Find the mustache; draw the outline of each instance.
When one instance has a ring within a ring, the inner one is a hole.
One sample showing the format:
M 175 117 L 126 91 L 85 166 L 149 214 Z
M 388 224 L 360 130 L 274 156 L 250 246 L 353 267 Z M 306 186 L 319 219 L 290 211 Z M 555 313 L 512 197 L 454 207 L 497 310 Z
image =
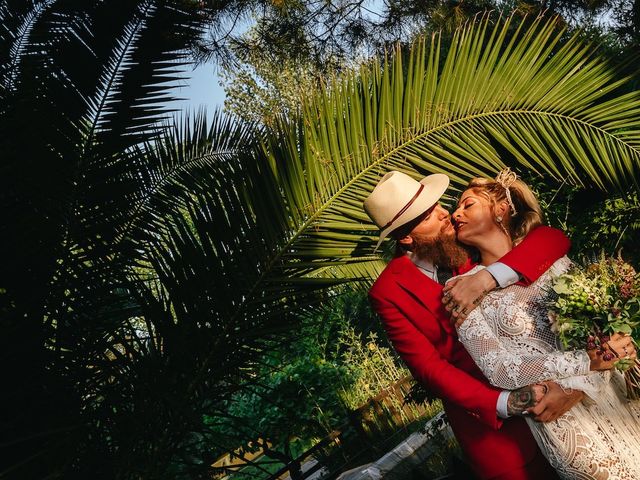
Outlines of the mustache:
M 449 226 L 455 226 L 451 219 L 451 215 L 449 215 L 445 220 L 442 225 L 440 231 L 441 233 L 446 231 Z

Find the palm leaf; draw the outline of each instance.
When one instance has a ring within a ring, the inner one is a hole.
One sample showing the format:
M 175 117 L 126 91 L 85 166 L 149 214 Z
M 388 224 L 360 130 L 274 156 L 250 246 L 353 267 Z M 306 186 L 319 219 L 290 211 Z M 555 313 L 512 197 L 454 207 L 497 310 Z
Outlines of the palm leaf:
M 382 175 L 394 168 L 417 177 L 439 171 L 450 175 L 454 192 L 474 176 L 487 176 L 507 165 L 579 184 L 612 189 L 638 188 L 640 145 L 640 93 L 625 91 L 626 80 L 575 35 L 565 41 L 552 20 L 540 19 L 514 26 L 510 17 L 493 25 L 488 17 L 463 27 L 455 33 L 444 59 L 439 34 L 420 40 L 403 56 L 399 50 L 381 65 L 374 61 L 324 89 L 307 101 L 299 121 L 284 121 L 269 140 L 264 162 L 270 164 L 287 199 L 293 229 L 290 242 L 280 248 L 278 262 L 289 266 L 299 262 L 313 262 L 318 269 L 354 257 L 367 262 L 377 258 L 372 251 L 375 230 L 362 210 L 362 203 Z
M 14 2 L 11 6 L 6 0 L 0 3 L 0 105 L 4 106 L 11 92 L 16 90 L 20 67 L 20 61 L 30 46 L 29 37 L 38 20 L 45 10 L 55 1 L 51 0 L 29 3 Z

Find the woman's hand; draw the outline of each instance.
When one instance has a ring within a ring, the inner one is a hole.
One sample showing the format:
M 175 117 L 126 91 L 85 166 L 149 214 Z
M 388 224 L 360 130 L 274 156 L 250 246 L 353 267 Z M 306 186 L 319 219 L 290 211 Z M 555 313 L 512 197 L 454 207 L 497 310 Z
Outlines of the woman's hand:
M 608 341 L 602 344 L 605 350 L 604 354 L 597 349 L 586 350 L 591 361 L 590 366 L 590 370 L 594 371 L 601 370 L 608 370 L 613 368 L 618 360 L 622 358 L 628 358 L 632 359 L 636 358 L 636 351 L 631 336 L 619 333 L 615 333 Z
M 451 313 L 451 318 L 455 323 L 456 327 L 460 326 L 464 321 L 470 312 L 479 304 L 486 294 L 497 286 L 496 282 L 492 275 L 484 269 L 472 275 L 456 277 L 449 281 L 443 289 L 442 303 L 445 305 L 445 309 Z
M 527 410 L 527 413 L 533 416 L 536 421 L 545 422 L 554 421 L 569 410 L 586 396 L 582 391 L 570 389 L 565 391 L 560 385 L 552 381 L 547 381 L 540 384 L 545 386 L 544 394 L 543 398 L 538 401 L 535 406 Z

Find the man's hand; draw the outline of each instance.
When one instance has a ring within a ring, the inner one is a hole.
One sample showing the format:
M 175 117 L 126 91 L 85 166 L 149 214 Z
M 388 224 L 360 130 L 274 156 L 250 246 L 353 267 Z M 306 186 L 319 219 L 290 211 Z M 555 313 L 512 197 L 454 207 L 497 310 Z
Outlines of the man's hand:
M 472 275 L 456 277 L 448 282 L 443 289 L 443 296 L 442 301 L 447 311 L 451 312 L 451 318 L 456 327 L 460 326 L 469 314 L 482 300 L 487 293 L 495 288 L 498 285 L 493 277 L 487 270 L 484 269 Z
M 524 415 L 528 414 L 530 409 L 534 408 L 544 396 L 547 390 L 547 388 L 541 384 L 533 384 L 511 391 L 507 401 L 507 412 L 509 416 Z
M 548 381 L 537 384 L 546 387 L 546 391 L 543 397 L 537 403 L 534 407 L 528 409 L 528 414 L 532 415 L 536 421 L 545 422 L 553 421 L 565 413 L 584 398 L 584 392 L 577 390 L 566 391 L 559 385 L 552 381 Z

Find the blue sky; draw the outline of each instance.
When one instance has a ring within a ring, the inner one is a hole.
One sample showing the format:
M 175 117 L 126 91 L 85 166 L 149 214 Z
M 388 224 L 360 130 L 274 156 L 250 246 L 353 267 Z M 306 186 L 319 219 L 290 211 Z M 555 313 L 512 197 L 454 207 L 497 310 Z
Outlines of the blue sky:
M 175 93 L 177 96 L 185 99 L 172 105 L 173 108 L 196 110 L 203 105 L 210 113 L 218 106 L 222 107 L 224 100 L 224 92 L 218 81 L 218 77 L 216 73 L 217 68 L 215 64 L 204 64 L 189 73 L 189 77 L 185 77 L 180 86 Z

